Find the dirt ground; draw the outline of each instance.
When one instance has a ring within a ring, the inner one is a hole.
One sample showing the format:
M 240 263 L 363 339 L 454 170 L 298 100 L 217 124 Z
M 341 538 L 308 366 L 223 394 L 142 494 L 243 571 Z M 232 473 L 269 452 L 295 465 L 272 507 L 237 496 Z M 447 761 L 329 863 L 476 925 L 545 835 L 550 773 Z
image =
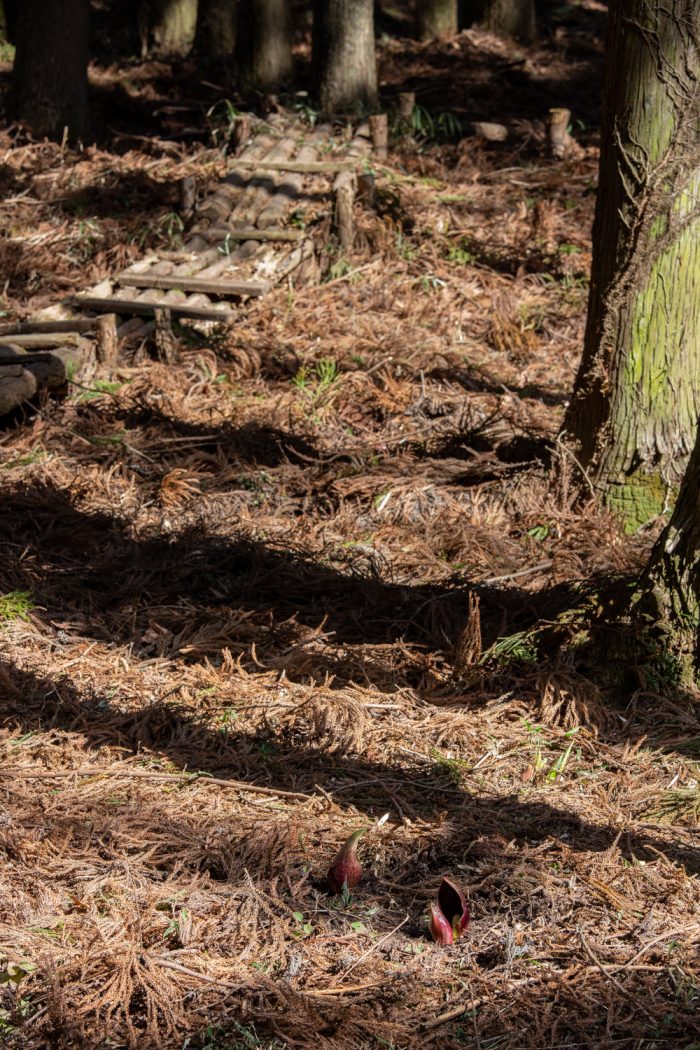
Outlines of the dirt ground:
M 700 716 L 696 697 L 675 693 L 661 675 L 637 674 L 630 690 L 606 693 L 569 648 L 542 654 L 534 629 L 582 603 L 593 580 L 631 578 L 647 554 L 655 532 L 627 537 L 612 517 L 578 494 L 577 467 L 555 439 L 582 346 L 596 177 L 602 6 L 591 2 L 568 8 L 538 46 L 528 49 L 474 31 L 435 46 L 381 38 L 383 91 L 418 90 L 417 133 L 395 137 L 374 211 L 357 209 L 358 243 L 349 258 L 328 249 L 329 217 L 316 216 L 324 281 L 315 287 L 286 286 L 245 307 L 227 331 L 181 329 L 182 364 L 159 363 L 148 340 L 126 343 L 120 366 L 81 374 L 62 399 L 43 399 L 0 431 L 0 620 L 0 1039 L 23 1048 L 420 1048 L 699 1047 Z M 217 95 L 192 72 L 152 64 L 92 68 L 108 120 L 115 92 L 130 93 L 129 121 L 80 152 L 3 133 L 0 162 L 4 320 L 23 318 L 157 246 L 177 245 L 176 184 L 184 173 L 212 186 L 226 166 L 211 137 L 224 108 L 203 117 Z M 428 940 L 426 914 L 444 874 L 467 892 L 473 918 L 464 939 L 447 948 Z M 330 897 L 323 876 L 342 841 L 361 827 L 364 877 L 350 896 Z M 571 106 L 577 155 L 560 162 L 547 157 L 543 122 L 549 105 Z M 450 142 L 447 112 L 460 121 L 503 120 L 511 133 L 506 143 L 486 143 L 470 133 Z M 138 124 L 147 110 L 160 131 Z

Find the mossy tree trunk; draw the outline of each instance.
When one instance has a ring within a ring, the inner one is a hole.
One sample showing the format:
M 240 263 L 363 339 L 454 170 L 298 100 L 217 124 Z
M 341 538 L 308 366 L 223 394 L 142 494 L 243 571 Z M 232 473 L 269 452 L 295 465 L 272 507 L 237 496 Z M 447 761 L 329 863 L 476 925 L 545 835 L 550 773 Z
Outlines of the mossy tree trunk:
M 651 607 L 665 650 L 678 664 L 680 681 L 687 684 L 697 679 L 700 666 L 700 430 L 699 426 L 695 444 L 669 525 L 656 543 L 643 581 L 642 590 L 651 601 Z
M 237 0 L 199 0 L 196 39 L 197 48 L 200 53 L 212 59 L 224 59 L 233 57 L 236 42 L 237 10 Z
M 168 57 L 185 56 L 191 51 L 194 42 L 197 25 L 198 0 L 142 0 L 139 16 L 139 27 L 143 53 L 151 52 Z
M 241 76 L 246 83 L 263 92 L 274 92 L 292 73 L 291 33 L 288 0 L 239 0 L 239 15 L 237 49 L 237 65 Z
M 660 513 L 672 501 L 693 445 L 700 406 L 700 9 L 696 0 L 669 0 L 664 6 L 643 0 L 613 0 L 610 6 L 604 91 L 604 108 L 598 196 L 593 235 L 593 258 L 588 316 L 583 355 L 563 429 L 574 444 L 577 457 L 605 502 L 621 513 L 630 532 Z
M 454 35 L 458 28 L 458 0 L 416 0 L 415 21 L 416 35 L 419 40 L 430 40 L 440 36 Z
M 466 0 L 463 6 L 462 18 L 467 25 L 477 25 L 500 36 L 512 37 L 526 43 L 532 42 L 536 35 L 536 25 L 534 0 Z
M 316 0 L 314 7 L 313 61 L 316 89 L 322 110 L 326 113 L 341 113 L 362 112 L 377 104 L 377 71 L 374 32 L 374 0 Z
M 89 52 L 89 32 L 90 10 L 88 0 L 65 0 L 60 4 L 50 0 L 22 0 L 15 10 L 14 34 L 16 49 L 7 108 L 10 117 L 30 126 L 35 133 L 61 139 L 67 129 L 69 138 L 74 140 L 85 135 L 88 128 L 87 71 Z

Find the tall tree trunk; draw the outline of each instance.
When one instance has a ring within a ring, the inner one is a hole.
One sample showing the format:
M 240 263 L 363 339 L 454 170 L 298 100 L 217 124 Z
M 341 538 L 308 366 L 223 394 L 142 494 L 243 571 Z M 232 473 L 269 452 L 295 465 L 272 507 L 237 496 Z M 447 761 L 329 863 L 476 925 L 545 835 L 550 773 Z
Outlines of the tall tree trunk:
M 8 42 L 14 45 L 16 42 L 16 28 L 18 12 L 21 0 L 3 0 L 2 4 L 4 19 L 5 35 Z
M 700 426 L 694 447 L 670 522 L 655 546 L 641 588 L 652 601 L 653 615 L 661 635 L 665 654 L 677 662 L 679 679 L 685 684 L 697 679 L 700 662 Z
M 165 56 L 183 56 L 188 54 L 193 45 L 196 33 L 198 0 L 142 0 L 139 15 L 139 28 L 143 53 L 153 52 Z
M 563 430 L 574 440 L 578 458 L 606 502 L 622 514 L 630 531 L 662 512 L 679 483 L 692 448 L 700 406 L 700 52 L 700 8 L 695 0 L 669 0 L 664 6 L 643 0 L 612 0 L 609 15 L 599 187 L 593 238 L 593 259 L 588 318 L 583 355 Z
M 245 81 L 262 91 L 275 91 L 292 72 L 291 36 L 288 0 L 239 0 L 239 16 L 237 50 L 237 61 L 240 74 Z
M 377 75 L 374 30 L 374 0 L 316 0 L 314 7 L 313 62 L 317 92 L 322 110 L 327 113 L 340 112 L 359 112 L 375 106 L 377 101 Z
M 512 37 L 526 43 L 532 42 L 536 36 L 536 24 L 534 0 L 466 0 L 462 16 L 466 25 L 477 25 L 500 36 Z
M 66 129 L 73 140 L 85 135 L 88 127 L 87 70 L 89 51 L 89 0 L 64 0 L 59 4 L 52 0 L 22 0 L 16 10 L 15 40 L 16 51 L 8 100 L 8 112 L 11 117 L 30 126 L 36 134 L 62 138 Z
M 198 50 L 211 59 L 225 59 L 233 56 L 236 42 L 237 8 L 237 0 L 199 0 L 196 41 Z
M 416 0 L 415 20 L 416 24 L 416 36 L 421 40 L 430 40 L 440 36 L 456 34 L 458 27 L 458 0 Z

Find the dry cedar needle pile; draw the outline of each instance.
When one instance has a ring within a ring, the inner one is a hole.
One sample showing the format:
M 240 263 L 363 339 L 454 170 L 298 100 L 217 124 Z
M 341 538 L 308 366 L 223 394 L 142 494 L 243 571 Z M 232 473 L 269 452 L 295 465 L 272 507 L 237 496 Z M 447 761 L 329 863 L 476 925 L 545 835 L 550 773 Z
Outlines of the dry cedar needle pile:
M 507 144 L 397 141 L 378 183 L 381 208 L 359 213 L 353 254 L 317 288 L 282 288 L 241 310 L 235 327 L 206 336 L 184 329 L 178 367 L 156 362 L 149 345 L 125 345 L 117 368 L 87 377 L 0 433 L 0 1041 L 20 1048 L 453 1047 L 693 1047 L 699 1045 L 700 848 L 698 844 L 700 724 L 696 700 L 649 681 L 616 708 L 571 661 L 534 658 L 530 630 L 544 610 L 575 604 L 580 581 L 630 573 L 642 564 L 653 536 L 626 537 L 610 514 L 574 501 L 571 463 L 546 445 L 556 434 L 582 341 L 597 153 L 594 134 L 574 160 L 547 159 L 536 120 L 527 118 Z M 20 317 L 136 258 L 145 246 L 167 243 L 169 209 L 147 189 L 192 173 L 203 186 L 222 174 L 215 150 L 71 150 L 6 142 L 2 154 L 2 256 L 6 309 Z M 514 48 L 484 34 L 466 34 L 457 46 L 385 45 L 383 78 L 391 91 L 436 64 L 460 103 L 449 69 L 478 77 L 519 61 Z M 430 941 L 427 918 L 444 876 L 467 895 L 471 922 L 451 944 Z M 533 72 L 529 109 L 543 107 L 536 83 L 563 76 L 566 35 L 525 53 Z M 361 880 L 331 895 L 324 876 L 345 839 L 360 829 Z M 141 193 L 129 209 L 112 207 L 135 184 Z

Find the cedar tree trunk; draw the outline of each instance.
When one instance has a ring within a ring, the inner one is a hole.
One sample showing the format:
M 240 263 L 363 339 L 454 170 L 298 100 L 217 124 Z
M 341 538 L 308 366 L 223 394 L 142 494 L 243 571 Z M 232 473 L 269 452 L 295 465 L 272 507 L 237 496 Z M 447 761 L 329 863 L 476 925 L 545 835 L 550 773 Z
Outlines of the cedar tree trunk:
M 139 26 L 143 53 L 153 52 L 165 56 L 186 56 L 193 46 L 196 31 L 198 0 L 142 0 L 139 16 Z
M 458 31 L 458 0 L 416 0 L 415 20 L 416 24 L 416 36 L 421 40 L 430 40 L 440 36 L 453 35 Z
M 237 7 L 237 0 L 199 0 L 197 28 L 197 47 L 201 53 L 212 59 L 225 59 L 233 56 L 236 41 Z
M 70 138 L 74 140 L 86 134 L 88 125 L 87 70 L 89 51 L 89 0 L 22 0 L 15 10 L 14 35 L 16 50 L 8 99 L 8 112 L 11 117 L 30 126 L 36 134 L 62 139 L 66 127 Z
M 16 41 L 16 25 L 19 6 L 22 0 L 3 0 L 2 4 L 4 17 L 5 31 L 6 38 L 8 42 L 14 45 Z
M 237 63 L 242 78 L 257 89 L 266 92 L 274 91 L 292 72 L 291 32 L 288 0 L 239 0 L 239 16 L 237 50 Z
M 599 187 L 593 237 L 593 260 L 587 324 L 583 355 L 563 430 L 573 440 L 579 461 L 606 502 L 621 513 L 630 532 L 663 511 L 676 492 L 694 442 L 700 406 L 700 10 L 697 0 L 669 0 L 663 5 L 642 0 L 612 0 L 609 15 Z
M 643 582 L 643 589 L 653 600 L 654 617 L 664 638 L 666 652 L 679 662 L 680 681 L 687 684 L 696 679 L 700 662 L 700 428 L 698 428 L 695 445 L 684 477 L 670 522 L 655 545 Z
M 477 25 L 500 36 L 512 37 L 526 43 L 532 42 L 536 35 L 536 26 L 534 0 L 466 0 L 464 18 L 466 24 Z
M 359 112 L 375 106 L 377 101 L 377 72 L 374 33 L 374 0 L 316 0 L 314 7 L 313 64 L 317 92 L 322 110 L 327 113 L 340 112 Z

